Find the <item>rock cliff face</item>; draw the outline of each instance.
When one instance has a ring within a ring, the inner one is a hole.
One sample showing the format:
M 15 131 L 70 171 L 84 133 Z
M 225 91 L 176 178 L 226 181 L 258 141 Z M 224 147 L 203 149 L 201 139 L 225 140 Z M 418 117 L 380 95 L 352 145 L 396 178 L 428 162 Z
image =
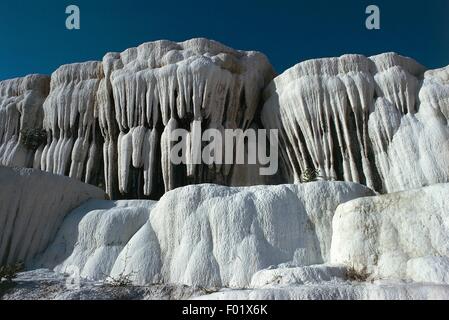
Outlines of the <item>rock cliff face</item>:
M 47 133 L 47 142 L 36 151 L 33 167 L 60 175 L 66 175 L 85 182 L 98 185 L 103 182 L 97 176 L 102 176 L 101 156 L 102 138 L 98 122 L 98 105 L 96 97 L 100 81 L 103 76 L 102 64 L 98 62 L 85 63 L 62 66 L 52 74 L 50 92 L 43 105 L 44 115 L 43 126 Z
M 360 271 L 365 271 L 378 278 L 407 279 L 418 279 L 431 282 L 437 278 L 445 281 L 444 272 L 439 276 L 432 276 L 433 273 L 440 273 L 441 266 L 448 265 L 444 257 L 449 257 L 449 184 L 440 184 L 428 187 L 369 198 L 357 199 L 341 205 L 337 210 L 334 218 L 331 257 L 332 262 L 350 265 Z M 433 265 L 436 269 L 432 271 L 429 265 Z
M 379 192 L 387 193 L 448 181 L 449 173 L 449 67 L 429 71 L 414 60 L 392 53 L 369 57 L 354 55 L 306 61 L 294 66 L 273 80 L 274 72 L 266 57 L 261 53 L 234 50 L 214 41 L 203 39 L 193 39 L 180 43 L 165 41 L 150 42 L 120 53 L 107 53 L 101 62 L 89 62 L 62 66 L 52 74 L 50 89 L 48 76 L 33 76 L 0 82 L 0 163 L 4 165 L 28 166 L 71 177 L 103 187 L 112 198 L 158 198 L 167 191 L 188 184 L 210 182 L 232 186 L 287 182 L 298 183 L 306 170 L 317 170 L 323 179 L 362 183 Z M 251 165 L 174 165 L 169 159 L 170 133 L 179 127 L 188 130 L 187 159 L 193 159 L 195 139 L 208 129 L 242 129 L 262 127 L 281 130 L 279 151 L 282 165 L 280 177 L 264 178 L 252 174 Z M 28 128 L 45 129 L 47 141 L 35 149 L 23 146 L 23 130 Z
M 32 76 L 22 79 L 0 82 L 0 125 L 0 159 L 4 165 L 29 166 L 57 174 L 69 176 L 104 188 L 111 197 L 116 198 L 121 195 L 131 198 L 149 196 L 157 198 L 165 192 L 190 183 L 211 182 L 232 185 L 234 166 L 173 165 L 169 159 L 169 148 L 173 143 L 169 141 L 170 132 L 180 127 L 189 131 L 188 141 L 192 141 L 208 129 L 246 129 L 256 124 L 253 120 L 261 104 L 261 92 L 274 76 L 274 72 L 266 57 L 261 53 L 234 50 L 217 42 L 205 39 L 194 39 L 180 43 L 161 41 L 147 43 L 120 53 L 108 53 L 101 62 L 88 62 L 62 66 L 52 74 L 50 90 L 48 95 L 48 77 Z M 48 140 L 36 150 L 24 151 L 20 143 L 19 131 L 27 127 L 45 128 Z M 193 158 L 193 150 L 189 149 L 186 158 Z M 236 176 L 237 184 L 247 184 Z M 18 103 L 26 98 L 25 103 Z
M 214 299 L 444 299 L 449 298 L 447 220 L 446 194 L 449 183 L 393 194 L 377 196 L 369 189 L 359 184 L 336 182 L 316 182 L 307 184 L 234 188 L 211 185 L 188 186 L 166 193 L 159 202 L 149 201 L 116 201 L 92 200 L 77 208 L 64 219 L 54 240 L 43 254 L 28 266 L 43 267 L 91 281 L 112 281 L 127 279 L 138 285 L 163 284 L 198 286 L 209 288 L 229 288 L 203 298 Z
M 303 62 L 291 68 L 275 79 L 265 91 L 265 103 L 262 114 L 263 123 L 268 128 L 277 128 L 281 130 L 281 154 L 287 178 L 292 182 L 299 182 L 303 173 L 309 169 L 316 169 L 324 179 L 349 181 L 362 183 L 380 192 L 393 192 L 440 182 L 447 182 L 449 175 L 449 129 L 447 123 L 449 112 L 449 69 L 428 70 L 409 58 L 390 53 L 367 58 L 359 55 L 346 55 L 339 58 L 320 59 Z
M 28 263 L 39 253 L 46 249 L 55 236 L 66 214 L 86 201 L 91 198 L 102 199 L 106 198 L 104 192 L 100 189 L 71 179 L 29 169 L 16 169 L 0 167 L 0 266 L 11 263 L 22 262 Z
M 449 174 L 449 67 L 430 71 L 411 59 L 391 53 L 370 57 L 353 55 L 302 62 L 274 79 L 274 72 L 266 57 L 260 53 L 234 50 L 216 42 L 204 39 L 194 39 L 180 43 L 161 41 L 147 43 L 120 53 L 108 53 L 102 60 L 61 66 L 50 77 L 36 75 L 0 82 L 0 165 L 26 167 L 35 169 L 0 168 L 0 265 L 24 261 L 28 267 L 43 267 L 53 270 L 31 272 L 21 277 L 49 277 L 60 288 L 61 276 L 52 272 L 78 274 L 89 289 L 96 281 L 132 280 L 134 284 L 183 285 L 230 288 L 202 298 L 263 299 L 405 299 L 449 298 L 449 218 L 448 214 Z M 173 164 L 168 157 L 172 146 L 169 135 L 177 128 L 187 129 L 187 159 L 193 158 L 195 141 L 208 129 L 279 129 L 281 170 L 277 176 L 268 178 L 258 176 L 257 165 Z M 142 198 L 161 200 L 107 200 L 103 190 L 80 181 L 102 187 L 111 199 Z M 318 180 L 340 180 L 299 184 L 314 179 L 314 172 L 318 172 Z M 180 287 L 178 294 L 198 292 Z M 64 292 L 56 297 L 73 296 Z M 287 182 L 296 184 L 267 185 Z
M 21 143 L 23 136 L 22 131 L 29 129 L 41 129 L 43 125 L 43 120 L 44 114 L 42 106 L 48 94 L 49 90 L 50 78 L 46 76 L 34 75 L 0 82 L 0 165 L 9 166 L 29 167 L 33 165 L 34 150 L 28 148 Z

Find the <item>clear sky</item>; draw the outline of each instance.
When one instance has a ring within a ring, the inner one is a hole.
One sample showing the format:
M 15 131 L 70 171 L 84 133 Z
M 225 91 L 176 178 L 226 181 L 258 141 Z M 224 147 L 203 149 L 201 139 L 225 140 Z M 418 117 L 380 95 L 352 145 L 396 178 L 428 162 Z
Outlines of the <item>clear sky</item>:
M 427 0 L 423 1 L 383 0 L 312 0 L 308 1 L 294 0 L 211 0 L 205 1 L 145 0 L 51 0 L 5 1 L 0 2 L 0 80 L 35 73 L 49 74 L 62 64 L 92 60 L 100 60 L 107 51 L 119 51 L 149 41 L 164 39 L 181 41 L 196 37 L 204 37 L 214 39 L 236 49 L 257 50 L 266 54 L 278 73 L 295 64 L 306 59 L 340 55 L 346 53 L 358 53 L 370 55 L 388 51 L 394 51 L 414 58 L 429 68 L 441 67 L 449 64 L 449 0 Z M 71 4 L 77 4 L 81 11 L 81 30 L 71 32 L 65 28 L 65 8 Z M 381 12 L 381 31 L 368 31 L 365 27 L 365 9 L 370 4 L 379 5 Z

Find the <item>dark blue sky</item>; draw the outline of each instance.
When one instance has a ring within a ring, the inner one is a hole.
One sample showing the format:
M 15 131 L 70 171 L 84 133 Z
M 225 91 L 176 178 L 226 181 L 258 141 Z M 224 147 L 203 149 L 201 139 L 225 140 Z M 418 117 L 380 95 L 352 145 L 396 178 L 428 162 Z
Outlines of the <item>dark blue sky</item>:
M 0 29 L 2 45 L 0 51 L 0 80 L 35 73 L 50 73 L 62 64 L 91 60 L 100 60 L 107 51 L 120 51 L 143 42 L 164 39 L 180 41 L 196 37 L 205 37 L 217 40 L 236 49 L 257 50 L 266 54 L 278 73 L 305 59 L 353 53 L 370 55 L 387 51 L 394 51 L 413 57 L 429 68 L 449 65 L 449 0 L 404 1 L 394 0 L 351 1 L 347 0 L 332 1 L 318 0 L 305 1 L 295 0 L 185 1 L 162 0 L 156 1 L 130 0 L 82 0 L 60 1 L 49 0 L 31 1 L 12 0 L 0 2 Z M 377 4 L 381 10 L 381 31 L 368 31 L 365 27 L 365 8 L 370 4 Z M 65 28 L 65 7 L 76 3 L 81 9 L 81 31 L 70 31 Z

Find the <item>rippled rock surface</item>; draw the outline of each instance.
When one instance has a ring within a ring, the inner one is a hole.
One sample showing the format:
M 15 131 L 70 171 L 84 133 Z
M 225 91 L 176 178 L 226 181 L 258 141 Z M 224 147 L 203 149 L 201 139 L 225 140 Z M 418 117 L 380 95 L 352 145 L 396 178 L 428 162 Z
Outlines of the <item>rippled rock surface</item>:
M 284 177 L 291 182 L 300 182 L 305 171 L 316 170 L 323 179 L 351 181 L 364 184 L 377 191 L 387 193 L 448 181 L 449 175 L 449 129 L 447 123 L 449 112 L 449 68 L 428 70 L 413 60 L 393 53 L 388 53 L 368 58 L 360 55 L 346 55 L 339 58 L 330 58 L 305 61 L 291 68 L 275 79 L 265 91 L 265 103 L 262 114 L 262 120 L 266 128 L 276 128 L 281 130 L 281 154 L 284 170 Z

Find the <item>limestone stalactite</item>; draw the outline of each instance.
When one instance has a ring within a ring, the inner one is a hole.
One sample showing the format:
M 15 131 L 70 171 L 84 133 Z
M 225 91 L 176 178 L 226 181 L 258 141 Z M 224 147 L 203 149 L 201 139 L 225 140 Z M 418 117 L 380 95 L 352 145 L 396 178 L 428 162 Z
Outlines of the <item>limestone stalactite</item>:
M 34 150 L 30 149 L 20 143 L 24 130 L 38 128 L 42 128 L 42 122 L 44 114 L 42 109 L 42 105 L 49 91 L 50 78 L 47 76 L 35 75 L 31 75 L 26 77 L 3 81 L 0 82 L 0 165 L 27 167 L 33 165 Z
M 96 96 L 100 82 L 103 77 L 102 65 L 98 61 L 78 64 L 66 65 L 61 67 L 52 74 L 50 93 L 43 104 L 44 116 L 43 126 L 47 133 L 48 140 L 46 145 L 41 147 L 43 151 L 36 154 L 35 162 L 40 164 L 39 169 L 61 175 L 66 175 L 87 182 L 98 184 L 96 177 L 99 173 L 98 164 L 100 157 L 100 146 L 102 138 L 99 134 L 97 117 L 95 116 L 97 104 Z
M 265 90 L 265 103 L 262 113 L 262 121 L 267 128 L 277 128 L 281 130 L 281 153 L 287 180 L 300 183 L 302 174 L 309 169 L 316 169 L 323 179 L 351 181 L 362 183 L 377 191 L 392 192 L 425 185 L 431 183 L 446 182 L 449 177 L 449 164 L 447 160 L 449 155 L 447 117 L 449 89 L 447 69 L 429 71 L 411 59 L 392 53 L 367 58 L 360 55 L 346 55 L 341 57 L 306 61 L 291 68 L 275 79 Z
M 211 128 L 248 128 L 260 104 L 261 91 L 275 75 L 265 56 L 259 53 L 233 50 L 217 42 L 203 39 L 194 39 L 180 43 L 161 41 L 143 44 L 137 48 L 131 48 L 119 54 L 108 54 L 103 62 L 110 84 L 109 90 L 112 94 L 116 121 L 119 130 L 117 147 L 118 157 L 118 184 L 121 193 L 128 193 L 132 167 L 138 169 L 138 178 L 143 185 L 143 195 L 150 195 L 157 186 L 157 182 L 162 176 L 164 183 L 164 192 L 191 182 L 227 182 L 229 173 L 225 170 L 211 170 L 206 166 L 192 167 L 188 166 L 179 174 L 180 166 L 174 166 L 169 159 L 170 133 L 177 128 L 189 129 L 191 140 L 196 133 L 194 123 L 199 122 L 202 131 Z M 106 149 L 105 154 L 109 155 L 114 153 Z M 111 138 L 106 137 L 105 140 L 114 140 L 115 136 Z M 102 112 L 100 117 L 108 113 Z M 109 158 L 106 163 L 112 162 Z
M 158 198 L 167 191 L 183 185 L 208 182 L 234 186 L 280 182 L 300 182 L 306 170 L 317 170 L 321 179 L 338 180 L 362 183 L 377 191 L 385 193 L 449 181 L 449 67 L 430 71 L 411 59 L 392 53 L 368 57 L 354 55 L 305 61 L 289 69 L 274 79 L 274 72 L 267 58 L 259 52 L 234 50 L 217 42 L 205 39 L 194 39 L 183 42 L 159 41 L 146 43 L 119 53 L 107 53 L 101 62 L 89 62 L 61 66 L 50 78 L 36 75 L 0 82 L 0 165 L 32 167 L 74 178 L 103 187 L 111 198 Z M 187 129 L 187 159 L 193 159 L 194 140 L 208 129 L 243 129 L 251 128 L 280 129 L 279 154 L 282 162 L 280 179 L 254 178 L 251 165 L 190 164 L 176 165 L 170 160 L 171 134 L 175 129 Z M 45 129 L 47 141 L 35 149 L 24 147 L 22 130 L 29 129 Z
M 190 138 L 202 132 L 193 132 L 199 128 L 203 131 L 209 128 L 249 128 L 260 105 L 263 88 L 274 78 L 274 72 L 266 57 L 261 53 L 234 50 L 217 42 L 205 39 L 194 39 L 180 43 L 161 41 L 146 43 L 136 48 L 131 48 L 121 53 L 107 53 L 102 62 L 88 62 L 62 66 L 52 74 L 50 91 L 42 94 L 45 101 L 35 102 L 35 108 L 43 120 L 36 119 L 32 126 L 43 127 L 47 133 L 47 143 L 42 145 L 28 156 L 34 157 L 33 161 L 20 160 L 9 150 L 19 146 L 19 128 L 2 125 L 2 134 L 0 158 L 5 165 L 31 166 L 50 172 L 75 178 L 90 183 L 102 186 L 112 198 L 149 196 L 157 198 L 167 191 L 189 183 L 212 182 L 231 184 L 232 168 L 224 167 L 219 170 L 200 165 L 186 167 L 173 165 L 169 159 L 170 133 L 176 127 L 190 130 Z M 30 81 L 26 78 L 13 81 L 1 82 L 2 104 L 0 118 L 2 122 L 8 122 L 15 116 L 13 123 L 17 124 L 20 111 L 11 112 L 11 101 L 2 102 L 11 95 L 18 96 L 25 93 L 10 93 L 22 85 L 15 83 Z

